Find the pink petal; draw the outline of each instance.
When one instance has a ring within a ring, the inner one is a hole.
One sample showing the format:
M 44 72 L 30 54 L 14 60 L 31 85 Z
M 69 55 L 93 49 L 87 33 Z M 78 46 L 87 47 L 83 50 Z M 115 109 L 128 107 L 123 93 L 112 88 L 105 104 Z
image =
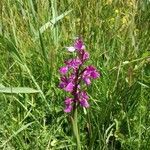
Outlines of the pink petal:
M 91 73 L 91 77 L 95 79 L 99 77 L 101 75 L 96 71 L 92 72 Z
M 88 85 L 92 84 L 91 83 L 91 80 L 88 78 L 84 78 L 85 83 Z
M 62 67 L 61 66 L 60 70 L 59 70 L 62 75 L 66 74 L 68 70 L 68 67 L 66 66 Z
M 64 90 L 68 92 L 72 92 L 74 87 L 74 84 L 70 82 L 65 88 Z
M 82 106 L 86 108 L 90 107 L 89 106 L 89 104 L 86 99 L 81 99 L 80 104 Z
M 73 107 L 70 105 L 66 106 L 66 108 L 64 110 L 64 112 L 68 113 L 72 111 Z
M 66 98 L 65 101 L 65 105 L 72 105 L 70 104 L 74 101 L 73 100 L 72 98 Z
M 83 55 L 83 60 L 85 60 L 89 59 L 89 53 L 85 51 Z
M 82 45 L 81 49 L 85 49 L 85 45 Z

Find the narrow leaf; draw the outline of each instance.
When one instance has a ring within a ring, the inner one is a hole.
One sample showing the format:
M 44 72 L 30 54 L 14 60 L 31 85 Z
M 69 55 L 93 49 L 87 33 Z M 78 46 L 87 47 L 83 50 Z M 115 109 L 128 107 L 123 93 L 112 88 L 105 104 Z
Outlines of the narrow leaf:
M 25 87 L 0 87 L 0 93 L 36 93 L 40 91 L 30 88 L 26 87 Z
M 57 17 L 52 19 L 52 20 L 44 24 L 40 29 L 40 33 L 42 33 L 49 27 L 51 27 L 52 28 L 55 23 L 56 25 L 56 21 L 57 22 L 71 12 L 73 10 L 71 10 L 64 12 L 64 13 Z

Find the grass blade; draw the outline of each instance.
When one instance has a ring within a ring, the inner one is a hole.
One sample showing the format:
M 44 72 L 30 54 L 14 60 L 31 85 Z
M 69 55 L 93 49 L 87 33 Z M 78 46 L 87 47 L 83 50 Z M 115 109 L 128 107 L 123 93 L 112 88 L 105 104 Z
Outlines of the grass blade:
M 51 30 L 55 24 L 60 20 L 70 13 L 72 10 L 71 10 L 64 12 L 64 13 L 57 17 L 52 19 L 52 20 L 44 24 L 40 29 L 40 33 L 43 33 L 47 28 L 51 27 Z
M 39 91 L 32 88 L 26 87 L 0 87 L 0 93 L 14 93 L 18 94 L 19 93 L 29 93 L 27 94 L 32 93 L 38 93 Z
M 10 140 L 22 131 L 24 130 L 33 124 L 35 122 L 30 122 L 32 123 L 29 123 L 23 126 L 11 135 L 0 147 L 2 147 L 7 144 Z

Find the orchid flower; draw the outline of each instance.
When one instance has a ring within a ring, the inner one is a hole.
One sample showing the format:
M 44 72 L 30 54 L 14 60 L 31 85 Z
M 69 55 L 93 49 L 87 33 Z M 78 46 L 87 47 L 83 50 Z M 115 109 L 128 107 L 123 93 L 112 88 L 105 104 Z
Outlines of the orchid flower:
M 89 97 L 85 90 L 82 89 L 80 85 L 81 84 L 85 83 L 86 86 L 88 86 L 91 84 L 91 80 L 96 79 L 100 77 L 100 73 L 97 71 L 95 67 L 90 65 L 90 66 L 85 67 L 85 63 L 89 58 L 89 53 L 86 51 L 85 46 L 82 39 L 81 38 L 77 38 L 74 43 L 73 46 L 67 47 L 66 47 L 69 52 L 73 52 L 76 53 L 76 58 L 73 58 L 65 61 L 64 63 L 65 65 L 59 69 L 59 71 L 61 75 L 59 86 L 62 89 L 70 93 L 70 97 L 67 97 L 65 100 L 65 107 L 64 111 L 67 113 L 70 113 L 73 109 L 77 108 L 74 106 L 80 106 L 86 108 L 87 108 L 90 106 L 88 101 L 89 99 Z M 85 82 L 80 82 L 82 80 Z

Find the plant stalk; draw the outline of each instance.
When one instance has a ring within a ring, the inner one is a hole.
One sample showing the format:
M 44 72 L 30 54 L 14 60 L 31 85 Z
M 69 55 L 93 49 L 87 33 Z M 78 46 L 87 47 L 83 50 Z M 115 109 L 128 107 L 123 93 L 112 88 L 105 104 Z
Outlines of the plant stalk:
M 72 123 L 74 135 L 76 140 L 77 148 L 77 150 L 81 150 L 80 137 L 78 127 L 78 122 L 77 118 L 78 120 L 77 115 L 77 109 L 76 107 L 73 113 Z

